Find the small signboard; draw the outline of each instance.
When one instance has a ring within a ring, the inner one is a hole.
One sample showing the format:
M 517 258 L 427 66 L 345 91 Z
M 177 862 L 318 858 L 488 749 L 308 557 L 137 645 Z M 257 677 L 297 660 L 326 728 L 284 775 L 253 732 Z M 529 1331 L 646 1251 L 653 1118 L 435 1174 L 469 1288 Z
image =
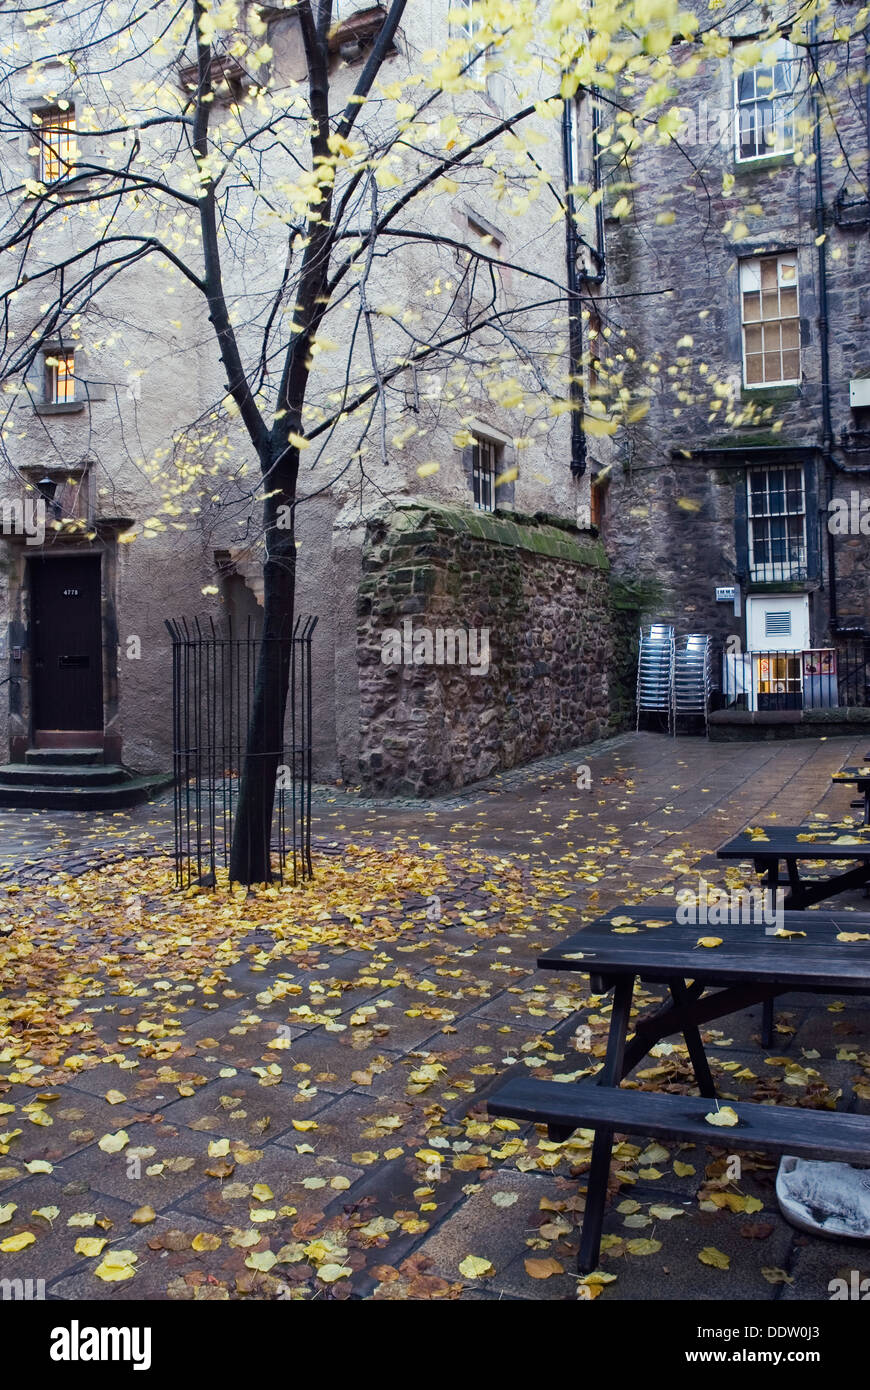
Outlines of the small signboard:
M 715 594 L 717 602 L 733 602 L 736 597 L 736 586 L 725 586 L 723 587 L 716 587 Z

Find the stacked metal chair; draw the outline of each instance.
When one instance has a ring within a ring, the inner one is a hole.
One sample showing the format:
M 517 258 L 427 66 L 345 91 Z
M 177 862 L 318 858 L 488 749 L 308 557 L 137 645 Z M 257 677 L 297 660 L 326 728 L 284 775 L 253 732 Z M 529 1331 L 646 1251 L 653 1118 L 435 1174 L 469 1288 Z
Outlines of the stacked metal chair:
M 678 638 L 675 644 L 672 695 L 672 732 L 676 735 L 678 718 L 683 717 L 703 717 L 706 732 L 712 680 L 712 645 L 710 637 L 704 634 L 690 634 Z
M 637 692 L 637 726 L 639 730 L 642 711 L 666 715 L 670 731 L 673 713 L 674 645 L 674 626 L 656 623 L 647 629 L 641 628 L 638 661 Z

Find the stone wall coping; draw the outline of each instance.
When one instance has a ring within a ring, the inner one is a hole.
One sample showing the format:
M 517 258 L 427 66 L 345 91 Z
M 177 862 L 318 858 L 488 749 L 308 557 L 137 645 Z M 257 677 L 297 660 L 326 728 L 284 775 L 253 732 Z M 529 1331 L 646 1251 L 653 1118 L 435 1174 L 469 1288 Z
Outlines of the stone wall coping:
M 600 540 L 579 538 L 583 534 L 577 528 L 567 529 L 567 523 L 560 525 L 540 522 L 521 513 L 500 514 L 448 506 L 439 502 L 408 500 L 396 503 L 396 510 L 402 514 L 401 520 L 393 515 L 391 529 L 402 531 L 424 529 L 427 521 L 433 521 L 456 532 L 575 564 L 607 571 L 611 566 Z

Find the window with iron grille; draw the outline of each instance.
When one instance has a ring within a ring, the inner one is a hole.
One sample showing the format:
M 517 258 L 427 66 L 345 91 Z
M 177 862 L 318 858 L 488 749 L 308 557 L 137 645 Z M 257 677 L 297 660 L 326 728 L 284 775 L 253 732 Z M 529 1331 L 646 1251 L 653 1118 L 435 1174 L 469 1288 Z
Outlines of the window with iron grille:
M 781 38 L 764 46 L 760 62 L 736 74 L 734 85 L 734 116 L 736 135 L 736 157 L 738 162 L 794 151 L 795 93 L 799 65 L 795 48 L 788 40 Z M 740 53 L 740 45 L 734 52 Z
M 746 387 L 800 383 L 800 328 L 798 298 L 797 257 L 792 253 L 744 259 L 740 263 L 740 281 L 744 383 Z
M 495 507 L 495 483 L 497 468 L 499 446 L 492 441 L 481 437 L 474 437 L 472 444 L 472 482 L 474 505 L 477 510 L 493 511 Z
M 751 578 L 758 581 L 794 580 L 807 578 L 806 488 L 803 468 L 799 466 L 749 468 L 747 475 L 749 560 Z
M 70 105 L 63 109 L 59 106 L 48 108 L 33 113 L 33 124 L 36 150 L 38 154 L 40 182 L 49 185 L 61 181 L 69 176 L 75 161 L 75 109 Z
M 76 401 L 75 358 L 74 350 L 57 349 L 46 353 L 44 361 L 45 365 L 45 398 L 47 403 L 54 405 L 72 404 Z

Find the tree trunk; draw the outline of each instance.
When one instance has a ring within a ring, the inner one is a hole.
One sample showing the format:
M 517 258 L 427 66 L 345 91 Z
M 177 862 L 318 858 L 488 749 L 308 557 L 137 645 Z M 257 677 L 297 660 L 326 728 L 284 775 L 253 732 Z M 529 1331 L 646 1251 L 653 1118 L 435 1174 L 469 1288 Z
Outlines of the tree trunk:
M 294 611 L 296 550 L 293 529 L 275 529 L 275 507 L 267 504 L 268 516 L 266 532 L 267 556 L 264 568 L 264 621 L 248 727 L 246 750 L 234 823 L 230 862 L 230 881 L 246 884 L 266 883 L 272 879 L 271 836 L 277 772 L 283 755 L 285 719 L 291 664 Z

